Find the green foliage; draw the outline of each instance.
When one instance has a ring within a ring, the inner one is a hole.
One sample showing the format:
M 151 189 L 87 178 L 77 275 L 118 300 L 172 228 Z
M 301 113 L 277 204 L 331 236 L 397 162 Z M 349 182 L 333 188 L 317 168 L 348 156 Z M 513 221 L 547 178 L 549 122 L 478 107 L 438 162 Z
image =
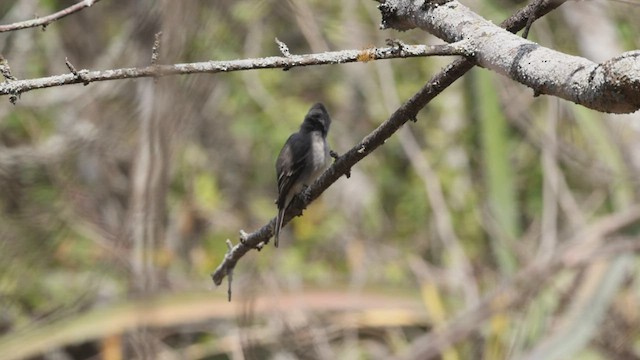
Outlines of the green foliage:
M 503 115 L 496 91 L 488 71 L 475 71 L 476 80 L 476 86 L 474 94 L 478 100 L 476 104 L 477 117 L 480 123 L 480 140 L 482 148 L 483 172 L 483 179 L 487 193 L 487 201 L 491 216 L 495 219 L 498 232 L 492 238 L 492 247 L 502 271 L 506 273 L 513 273 L 516 268 L 515 260 L 509 248 L 520 233 L 514 176 L 511 155 L 512 154 L 506 119 Z

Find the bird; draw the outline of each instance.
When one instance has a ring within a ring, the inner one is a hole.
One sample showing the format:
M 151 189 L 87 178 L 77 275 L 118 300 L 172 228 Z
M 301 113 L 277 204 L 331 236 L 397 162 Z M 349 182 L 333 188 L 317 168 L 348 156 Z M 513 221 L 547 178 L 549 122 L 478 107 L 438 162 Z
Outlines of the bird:
M 274 246 L 278 248 L 280 231 L 282 227 L 286 209 L 295 195 L 304 190 L 324 172 L 329 165 L 330 151 L 327 142 L 327 136 L 331 123 L 331 119 L 323 103 L 316 103 L 310 109 L 306 115 L 298 131 L 289 136 L 278 156 L 276 162 L 276 170 L 278 189 L 278 196 L 276 202 L 278 210 L 274 232 Z

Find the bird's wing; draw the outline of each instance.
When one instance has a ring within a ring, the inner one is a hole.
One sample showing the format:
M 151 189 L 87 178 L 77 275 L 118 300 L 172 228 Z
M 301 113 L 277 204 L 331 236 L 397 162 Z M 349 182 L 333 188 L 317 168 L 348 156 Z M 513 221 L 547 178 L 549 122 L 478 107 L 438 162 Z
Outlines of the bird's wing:
M 276 168 L 278 179 L 278 197 L 277 204 L 279 209 L 283 208 L 288 204 L 285 204 L 290 191 L 299 179 L 304 170 L 309 154 L 310 142 L 304 141 L 303 134 L 295 133 L 290 136 L 282 150 L 276 164 Z

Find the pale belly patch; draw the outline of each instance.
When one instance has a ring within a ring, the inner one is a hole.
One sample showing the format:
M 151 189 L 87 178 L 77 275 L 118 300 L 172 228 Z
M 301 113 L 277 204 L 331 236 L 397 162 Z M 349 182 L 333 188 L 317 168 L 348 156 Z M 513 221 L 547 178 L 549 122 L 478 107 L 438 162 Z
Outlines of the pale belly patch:
M 316 179 L 327 169 L 329 162 L 328 160 L 329 156 L 329 152 L 324 140 L 319 132 L 311 132 L 311 140 L 312 144 L 311 148 L 312 164 L 312 170 L 309 175 L 305 180 L 305 184 L 308 185 Z

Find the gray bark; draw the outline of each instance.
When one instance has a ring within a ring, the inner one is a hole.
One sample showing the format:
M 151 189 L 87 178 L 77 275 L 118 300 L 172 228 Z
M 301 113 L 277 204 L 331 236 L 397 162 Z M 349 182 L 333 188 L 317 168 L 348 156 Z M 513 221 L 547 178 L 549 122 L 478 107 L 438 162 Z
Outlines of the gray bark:
M 381 27 L 403 31 L 418 28 L 428 32 L 448 42 L 471 41 L 474 61 L 480 66 L 497 72 L 533 89 L 535 95 L 547 94 L 559 97 L 598 111 L 612 113 L 629 113 L 640 109 L 640 50 L 632 51 L 621 54 L 600 63 L 593 62 L 585 58 L 566 54 L 544 47 L 509 32 L 476 14 L 456 0 L 449 1 L 440 5 L 424 0 L 386 0 L 379 6 L 383 17 Z

